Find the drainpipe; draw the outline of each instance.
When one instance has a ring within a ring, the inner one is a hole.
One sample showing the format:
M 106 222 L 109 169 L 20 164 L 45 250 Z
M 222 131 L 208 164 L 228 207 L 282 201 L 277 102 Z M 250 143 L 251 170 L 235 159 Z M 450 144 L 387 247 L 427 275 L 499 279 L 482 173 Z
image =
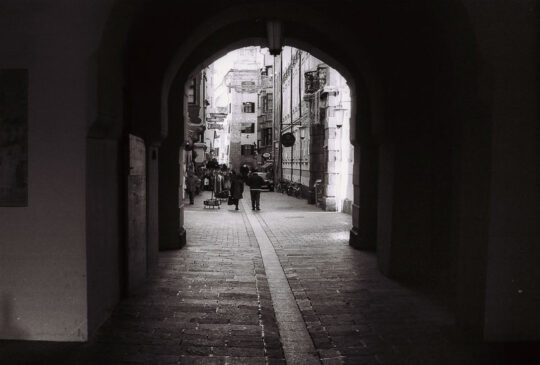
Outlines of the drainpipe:
M 291 79 L 290 86 L 290 131 L 292 134 L 293 130 L 293 85 L 292 80 L 293 82 L 292 62 L 293 58 L 292 51 L 291 49 L 290 59 L 290 63 L 288 67 L 291 71 L 290 75 L 289 75 Z M 291 149 L 291 182 L 293 182 L 293 173 L 294 167 L 293 169 L 294 157 L 294 145 L 290 147 Z
M 300 162 L 299 169 L 299 178 L 300 186 L 302 183 L 302 150 L 302 139 L 300 136 L 300 154 L 299 158 L 300 158 L 299 164 Z M 300 132 L 301 134 L 301 131 Z
M 301 106 L 302 104 L 301 95 L 301 52 L 299 49 L 298 54 L 298 59 L 299 81 L 299 105 L 298 103 L 299 109 L 299 119 L 300 121 L 299 128 L 302 128 L 301 122 L 302 120 L 302 113 Z M 303 164 L 302 157 L 302 132 L 303 131 L 299 130 L 300 138 L 300 150 L 299 171 L 299 177 L 300 189 L 302 185 L 302 162 Z
M 280 56 L 280 110 L 280 114 L 279 119 L 280 117 L 279 143 L 280 165 L 280 180 L 283 180 L 283 147 L 281 142 L 281 138 L 283 129 L 283 115 L 282 111 L 283 105 L 283 82 L 282 78 L 283 72 L 283 53 L 281 53 Z
M 277 159 L 275 145 L 275 138 L 276 134 L 275 127 L 275 121 L 276 113 L 275 102 L 276 94 L 275 96 L 276 84 L 276 70 L 275 66 L 276 64 L 274 55 L 272 55 L 273 59 L 273 66 L 272 70 L 273 76 L 272 94 L 273 96 L 272 101 L 273 103 L 272 108 L 271 143 L 271 157 L 273 161 L 273 174 L 274 186 L 278 185 L 277 184 L 276 179 Z

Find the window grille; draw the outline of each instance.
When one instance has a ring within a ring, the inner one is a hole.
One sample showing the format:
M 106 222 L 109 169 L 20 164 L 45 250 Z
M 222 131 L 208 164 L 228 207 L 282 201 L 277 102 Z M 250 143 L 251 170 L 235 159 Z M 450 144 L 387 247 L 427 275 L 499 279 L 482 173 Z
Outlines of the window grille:
M 304 77 L 305 75 L 305 92 L 308 93 L 312 93 L 316 92 L 319 88 L 319 76 L 317 71 L 307 71 L 309 72 L 305 72 Z
M 255 103 L 251 102 L 244 102 L 243 105 L 243 112 L 246 113 L 254 113 L 255 111 Z
M 196 80 L 194 77 L 190 82 L 188 90 L 188 96 L 187 94 L 189 104 L 194 104 L 196 100 Z
M 255 133 L 255 123 L 242 123 L 241 126 L 241 133 Z
M 266 95 L 266 107 L 264 111 L 267 112 L 272 110 L 273 102 L 273 95 L 274 94 L 270 93 Z
M 241 155 L 245 156 L 254 155 L 255 151 L 255 149 L 253 145 L 241 145 Z

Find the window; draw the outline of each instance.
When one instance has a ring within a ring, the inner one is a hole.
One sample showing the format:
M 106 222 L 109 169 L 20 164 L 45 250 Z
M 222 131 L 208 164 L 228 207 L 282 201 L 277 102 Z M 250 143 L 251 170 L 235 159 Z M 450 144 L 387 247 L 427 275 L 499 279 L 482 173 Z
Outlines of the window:
M 319 111 L 320 119 L 320 123 L 323 124 L 326 122 L 326 108 L 320 108 Z
M 194 104 L 196 99 L 196 78 L 193 78 L 190 82 L 188 90 L 188 96 L 187 94 L 189 104 Z
M 243 112 L 246 113 L 254 113 L 255 111 L 255 103 L 251 102 L 244 102 L 243 105 Z
M 259 110 L 265 111 L 265 105 L 266 99 L 264 94 L 261 94 L 259 100 Z
M 241 123 L 241 133 L 255 133 L 255 123 Z
M 265 112 L 268 112 L 272 110 L 273 104 L 273 95 L 274 94 L 270 93 L 266 95 Z
M 250 155 L 254 155 L 255 151 L 254 145 L 241 145 L 241 155 L 246 156 Z
M 270 146 L 272 143 L 272 128 L 266 128 L 262 130 L 262 145 L 265 146 Z

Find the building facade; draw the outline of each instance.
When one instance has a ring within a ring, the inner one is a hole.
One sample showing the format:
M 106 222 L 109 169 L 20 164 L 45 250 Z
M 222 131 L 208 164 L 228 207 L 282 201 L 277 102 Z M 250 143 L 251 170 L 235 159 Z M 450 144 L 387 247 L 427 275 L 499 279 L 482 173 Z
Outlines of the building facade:
M 232 68 L 225 77 L 225 84 L 228 88 L 229 98 L 230 130 L 229 164 L 234 170 L 238 171 L 242 165 L 246 165 L 252 169 L 257 167 L 257 119 L 258 97 L 259 85 L 260 81 L 259 74 L 261 65 L 260 56 L 260 47 L 248 47 L 237 50 L 237 57 Z
M 283 23 L 284 36 L 313 47 L 324 61 L 338 60 L 354 86 L 355 112 L 353 117 L 355 154 L 355 200 L 350 245 L 360 248 L 376 248 L 378 269 L 395 280 L 410 280 L 455 292 L 455 314 L 460 331 L 487 341 L 539 341 L 540 305 L 538 251 L 540 236 L 538 221 L 538 99 L 540 95 L 538 80 L 538 6 L 526 0 L 481 2 L 473 0 L 355 2 L 338 0 L 332 3 L 281 1 L 272 2 L 272 16 Z M 254 20 L 268 18 L 268 2 L 250 2 L 250 7 L 238 2 L 108 1 L 0 1 L 0 62 L 3 68 L 28 69 L 28 206 L 20 208 L 0 207 L 0 285 L 4 299 L 23 334 L 0 327 L 4 339 L 86 341 L 106 318 L 124 293 L 125 267 L 133 267 L 127 252 L 137 253 L 135 274 L 142 276 L 156 263 L 145 254 L 180 247 L 189 239 L 183 224 L 184 209 L 178 195 L 183 176 L 177 167 L 184 153 L 183 83 L 192 67 L 249 36 L 264 40 L 268 29 Z M 130 173 L 125 166 L 126 132 L 139 136 L 145 145 L 146 184 L 139 184 L 142 194 L 128 194 L 124 177 Z M 148 234 L 128 234 L 130 211 L 124 203 L 143 195 L 148 207 L 137 220 Z M 128 239 L 134 237 L 143 244 L 135 246 Z
M 205 144 L 206 124 L 206 110 L 208 103 L 206 98 L 207 90 L 207 72 L 204 70 L 194 74 L 188 81 L 186 87 L 185 103 L 187 112 L 186 119 L 186 133 L 184 141 L 186 152 L 184 155 L 184 169 L 196 170 L 199 167 L 204 165 L 207 159 L 207 153 L 208 149 Z
M 264 62 L 263 66 L 260 70 L 260 88 L 258 94 L 257 123 L 257 149 L 258 155 L 257 164 L 257 168 L 262 171 L 272 171 L 274 163 L 273 140 L 273 98 L 274 94 L 273 73 L 273 56 L 264 53 Z
M 354 152 L 350 143 L 350 117 L 351 103 L 350 92 L 345 79 L 337 72 L 307 52 L 291 47 L 284 47 L 282 54 L 276 57 L 275 88 L 276 95 L 274 109 L 276 116 L 274 120 L 274 142 L 280 141 L 283 135 L 289 134 L 294 137 L 294 144 L 288 148 L 279 143 L 280 168 L 276 169 L 275 179 L 301 184 L 302 193 L 311 203 L 316 203 L 326 210 L 351 212 L 352 196 L 352 169 Z

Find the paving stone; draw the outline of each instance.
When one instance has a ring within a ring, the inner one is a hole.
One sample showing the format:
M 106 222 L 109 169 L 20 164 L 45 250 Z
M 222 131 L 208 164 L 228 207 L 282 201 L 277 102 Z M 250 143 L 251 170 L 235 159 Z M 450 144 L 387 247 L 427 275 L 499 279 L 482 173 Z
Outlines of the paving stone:
M 242 357 L 238 356 L 240 357 L 226 357 L 225 362 L 225 364 L 229 365 L 266 365 L 267 361 L 267 359 L 263 357 Z
M 264 357 L 265 353 L 264 354 L 264 350 L 261 345 L 257 348 L 249 347 L 232 347 L 226 346 L 228 347 L 215 347 L 213 350 L 213 354 L 220 356 L 244 357 Z
M 323 365 L 341 365 L 344 363 L 344 359 L 341 357 L 335 357 L 331 358 L 322 358 L 321 361 Z
M 245 211 L 235 212 L 226 207 L 213 211 L 204 210 L 201 203 L 205 196 L 196 197 L 196 204 L 187 208 L 185 214 L 185 227 L 188 232 L 188 244 L 180 250 L 161 252 L 158 267 L 151 273 L 140 293 L 122 301 L 89 344 L 63 344 L 64 351 L 53 344 L 45 345 L 33 342 L 10 343 L 9 351 L 5 350 L 7 341 L 0 341 L 0 363 L 79 364 L 99 365 L 106 364 L 285 364 L 285 358 L 300 364 L 458 364 L 497 363 L 500 358 L 497 346 L 483 347 L 462 344 L 449 334 L 454 318 L 444 307 L 380 274 L 375 254 L 356 250 L 348 245 L 351 217 L 346 214 L 323 212 L 301 200 L 277 193 L 263 193 L 261 198 L 264 209 L 251 217 Z M 275 252 L 272 267 L 266 267 L 269 256 L 263 257 L 257 237 L 262 234 Z M 306 343 L 296 337 L 302 327 L 314 351 L 305 351 Z M 280 288 L 270 279 L 269 275 L 281 275 Z M 28 358 L 27 353 L 33 354 L 38 361 L 12 361 Z M 254 216 L 257 220 L 257 231 L 250 223 Z M 283 305 L 292 302 L 293 307 Z
M 226 363 L 226 361 L 225 357 L 214 357 L 198 356 L 194 356 L 184 355 L 179 358 L 179 364 L 194 365 L 222 365 Z

